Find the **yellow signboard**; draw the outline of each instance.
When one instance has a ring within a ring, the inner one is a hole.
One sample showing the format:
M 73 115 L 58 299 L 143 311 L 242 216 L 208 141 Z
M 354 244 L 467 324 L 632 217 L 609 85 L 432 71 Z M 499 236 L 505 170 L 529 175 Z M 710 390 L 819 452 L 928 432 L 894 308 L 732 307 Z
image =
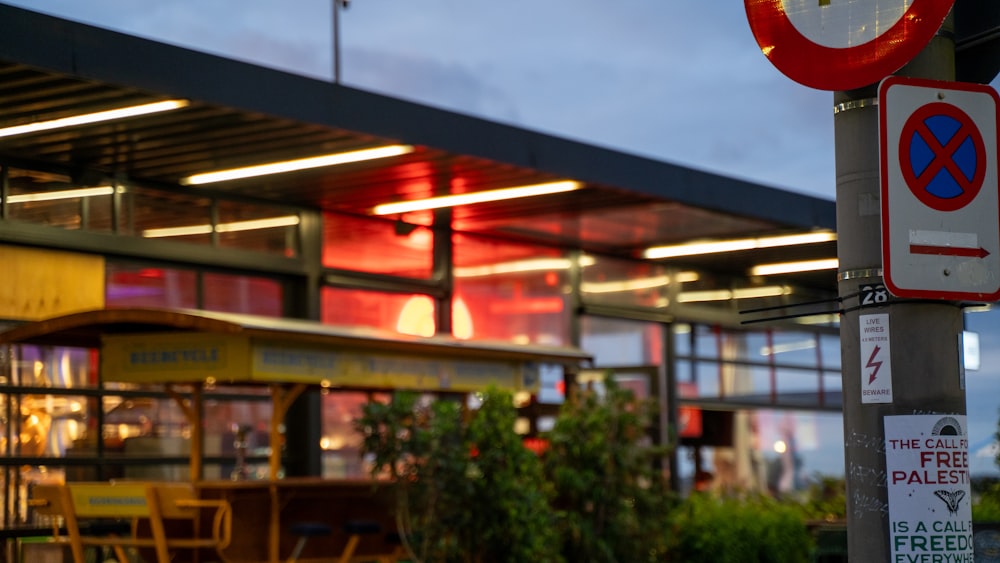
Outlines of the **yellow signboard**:
M 403 388 L 427 390 L 471 391 L 482 390 L 491 385 L 512 390 L 538 388 L 538 366 L 529 362 L 442 358 L 394 353 L 390 350 L 376 355 L 322 347 L 292 346 L 278 342 L 260 342 L 241 335 L 178 333 L 105 336 L 103 350 L 104 377 L 106 381 L 145 383 L 195 382 L 212 380 L 221 383 L 302 383 L 327 387 L 347 387 L 384 389 Z
M 104 307 L 105 273 L 104 257 L 75 253 L 7 246 L 0 246 L 0 265 L 3 269 L 5 282 L 0 292 L 0 318 L 14 320 L 35 320 Z
M 481 390 L 491 385 L 507 389 L 522 389 L 526 387 L 525 366 L 519 361 L 501 361 L 455 360 L 431 357 L 395 354 L 390 351 L 377 355 L 335 350 L 284 346 L 274 343 L 254 343 L 252 353 L 252 379 L 261 382 L 281 381 L 317 384 L 328 387 L 393 388 L 466 391 Z
M 231 382 L 246 381 L 249 376 L 249 343 L 246 337 L 214 334 L 177 332 L 173 333 L 133 335 L 115 335 L 105 337 L 103 348 L 104 380 L 111 381 L 156 383 L 205 381 L 211 379 L 220 382 Z
M 95 483 L 93 484 L 72 484 L 68 485 L 75 513 L 79 517 L 87 518 L 92 517 L 98 518 L 103 517 L 139 517 L 148 516 L 150 512 L 147 502 L 146 491 L 146 484 L 117 484 Z

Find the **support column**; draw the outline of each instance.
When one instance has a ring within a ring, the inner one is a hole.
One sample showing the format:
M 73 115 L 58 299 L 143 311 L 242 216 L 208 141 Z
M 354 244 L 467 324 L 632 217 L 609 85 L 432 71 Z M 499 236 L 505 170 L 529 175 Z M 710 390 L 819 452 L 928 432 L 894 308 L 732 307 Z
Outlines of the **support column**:
M 878 129 L 877 84 L 860 90 L 835 93 L 835 144 L 836 148 L 839 291 L 846 311 L 841 320 L 841 349 L 842 359 L 849 560 L 856 561 L 889 561 L 891 556 L 884 422 L 886 416 L 924 414 L 966 414 L 965 392 L 961 384 L 959 339 L 963 326 L 962 310 L 957 303 L 941 301 L 889 301 L 860 309 L 859 293 L 864 287 L 882 283 Z M 892 394 L 892 404 L 862 403 L 862 377 L 866 359 L 861 357 L 862 315 L 888 314 Z M 940 80 L 954 80 L 953 18 L 949 16 L 937 38 L 912 62 L 897 74 Z

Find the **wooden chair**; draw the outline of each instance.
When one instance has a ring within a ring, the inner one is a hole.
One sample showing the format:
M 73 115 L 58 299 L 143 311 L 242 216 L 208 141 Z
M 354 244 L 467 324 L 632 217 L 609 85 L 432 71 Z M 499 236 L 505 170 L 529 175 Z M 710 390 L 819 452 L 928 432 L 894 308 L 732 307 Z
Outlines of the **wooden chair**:
M 52 527 L 52 541 L 58 544 L 70 546 L 73 551 L 74 561 L 80 561 L 84 555 L 82 547 L 78 550 L 72 547 L 73 543 L 68 532 L 73 530 L 81 536 L 80 523 L 76 519 L 68 489 L 61 485 L 42 484 L 33 486 L 28 504 L 37 515 L 45 517 Z M 99 536 L 119 536 L 132 533 L 132 525 L 128 520 L 122 524 L 117 522 L 113 528 L 102 525 L 100 531 L 94 527 L 86 527 L 87 535 Z M 119 561 L 128 561 L 124 546 L 116 545 L 111 547 Z
M 170 552 L 180 549 L 213 549 L 224 559 L 221 551 L 230 544 L 232 511 L 227 501 L 220 499 L 200 499 L 191 484 L 174 483 L 122 482 L 118 483 L 73 483 L 65 485 L 36 485 L 32 492 L 31 504 L 39 514 L 62 517 L 66 530 L 65 535 L 60 534 L 58 524 L 54 523 L 54 539 L 69 544 L 75 563 L 85 563 L 84 552 L 87 547 L 111 547 L 121 563 L 127 563 L 125 548 L 153 549 L 157 563 L 170 563 Z M 131 523 L 128 534 L 112 533 L 95 533 L 81 522 L 128 519 Z M 201 538 L 202 518 L 204 513 L 211 513 L 210 535 Z M 185 521 L 184 531 L 178 533 L 172 525 L 169 535 L 165 522 Z M 139 535 L 139 522 L 148 522 L 149 535 Z

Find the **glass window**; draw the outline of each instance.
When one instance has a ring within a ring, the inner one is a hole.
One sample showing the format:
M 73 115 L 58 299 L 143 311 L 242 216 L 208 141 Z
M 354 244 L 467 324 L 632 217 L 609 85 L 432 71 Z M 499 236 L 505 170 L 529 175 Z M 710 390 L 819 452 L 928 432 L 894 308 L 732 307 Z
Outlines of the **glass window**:
M 195 271 L 108 262 L 106 280 L 106 304 L 107 308 L 124 307 L 153 307 L 198 308 L 197 276 Z
M 697 279 L 696 275 L 690 272 L 675 272 L 653 262 L 634 261 L 588 255 L 581 259 L 582 272 L 581 297 L 585 303 L 656 308 L 664 308 L 668 303 L 670 285 L 678 286 L 677 292 L 683 283 Z
M 211 201 L 208 197 L 193 195 L 189 192 L 169 192 L 130 186 L 122 198 L 123 208 L 120 220 L 119 230 L 121 234 L 199 244 L 211 245 Z
M 455 238 L 454 259 L 455 298 L 453 308 L 456 315 L 454 330 L 455 336 L 460 337 L 550 345 L 566 345 L 569 340 L 568 333 L 571 315 L 567 304 L 569 259 L 556 249 L 488 239 L 457 234 Z M 458 321 L 468 310 L 468 320 Z
M 97 352 L 88 349 L 59 347 L 21 345 L 12 348 L 12 359 L 8 382 L 13 385 L 29 387 L 65 388 L 95 387 L 97 383 Z
M 218 243 L 220 247 L 235 248 L 290 257 L 298 256 L 298 235 L 299 215 L 293 211 L 279 207 L 221 200 L 218 204 L 218 223 L 216 227 L 218 234 Z
M 276 281 L 264 278 L 213 273 L 204 273 L 203 278 L 203 291 L 204 299 L 203 308 L 207 310 L 242 313 L 276 317 L 282 317 L 282 285 Z
M 323 263 L 326 267 L 419 279 L 429 279 L 433 272 L 433 250 L 434 238 L 433 231 L 428 227 L 399 222 L 330 213 L 324 216 Z
M 363 407 L 371 400 L 386 402 L 390 399 L 388 393 L 377 393 L 373 394 L 358 392 L 328 391 L 324 390 L 322 397 L 322 423 L 321 446 L 323 451 L 322 464 L 322 477 L 327 478 L 360 478 L 368 476 L 368 470 L 360 454 L 362 436 L 355 431 L 353 422 L 361 416 Z
M 326 324 L 369 327 L 406 334 L 425 336 L 435 335 L 435 301 L 425 294 L 405 294 L 327 287 L 322 290 L 322 322 Z
M 818 367 L 820 358 L 818 354 L 818 335 L 812 333 L 775 330 L 764 330 L 766 331 L 748 333 L 748 361 L 764 362 L 788 366 L 793 365 L 807 367 Z
M 106 306 L 110 308 L 139 307 L 158 307 L 200 309 L 281 317 L 283 312 L 283 290 L 280 281 L 267 278 L 208 272 L 201 275 L 201 282 L 197 271 L 116 262 L 107 264 L 106 286 Z
M 820 343 L 821 347 L 820 351 L 822 364 L 823 368 L 839 371 L 841 367 L 840 335 L 820 334 Z
M 12 168 L 8 168 L 9 190 L 7 204 L 7 218 L 71 230 L 84 229 L 109 232 L 112 226 L 110 219 L 114 189 L 110 184 L 96 185 L 92 182 L 88 185 L 75 182 L 67 175 Z
M 658 365 L 662 362 L 663 350 L 662 325 L 656 323 L 588 316 L 583 316 L 581 320 L 581 345 L 584 350 L 593 355 L 595 366 L 643 366 Z

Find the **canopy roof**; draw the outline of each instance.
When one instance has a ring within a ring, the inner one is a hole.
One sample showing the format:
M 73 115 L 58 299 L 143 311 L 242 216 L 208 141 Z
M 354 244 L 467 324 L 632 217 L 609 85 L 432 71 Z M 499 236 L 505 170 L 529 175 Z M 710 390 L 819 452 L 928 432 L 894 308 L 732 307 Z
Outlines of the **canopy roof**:
M 112 336 L 137 336 L 170 333 L 195 333 L 237 336 L 286 345 L 322 349 L 348 349 L 356 351 L 378 351 L 447 358 L 474 358 L 488 360 L 550 362 L 577 364 L 590 360 L 590 356 L 576 348 L 460 340 L 444 336 L 419 337 L 355 327 L 341 327 L 310 321 L 195 310 L 142 308 L 87 310 L 86 311 L 23 324 L 0 333 L 0 344 L 27 344 L 100 348 L 105 338 Z
M 406 155 L 277 176 L 228 181 L 196 189 L 200 191 L 369 216 L 375 204 L 426 197 L 461 178 L 463 191 L 472 192 L 565 179 L 581 182 L 584 189 L 568 193 L 456 207 L 452 221 L 455 230 L 637 258 L 646 247 L 709 238 L 743 237 L 836 227 L 834 202 L 539 133 L 347 87 L 0 5 L 0 107 L 4 108 L 0 126 L 42 121 L 166 99 L 183 99 L 190 103 L 182 109 L 116 121 L 6 137 L 0 142 L 0 160 L 61 168 L 76 177 L 123 178 L 145 185 L 189 192 L 179 181 L 194 174 L 226 168 L 401 143 L 416 149 Z M 744 278 L 750 264 L 835 257 L 835 242 L 732 253 L 720 261 L 717 256 L 689 257 L 672 263 Z M 775 281 L 836 293 L 835 274 L 828 271 L 790 274 Z

